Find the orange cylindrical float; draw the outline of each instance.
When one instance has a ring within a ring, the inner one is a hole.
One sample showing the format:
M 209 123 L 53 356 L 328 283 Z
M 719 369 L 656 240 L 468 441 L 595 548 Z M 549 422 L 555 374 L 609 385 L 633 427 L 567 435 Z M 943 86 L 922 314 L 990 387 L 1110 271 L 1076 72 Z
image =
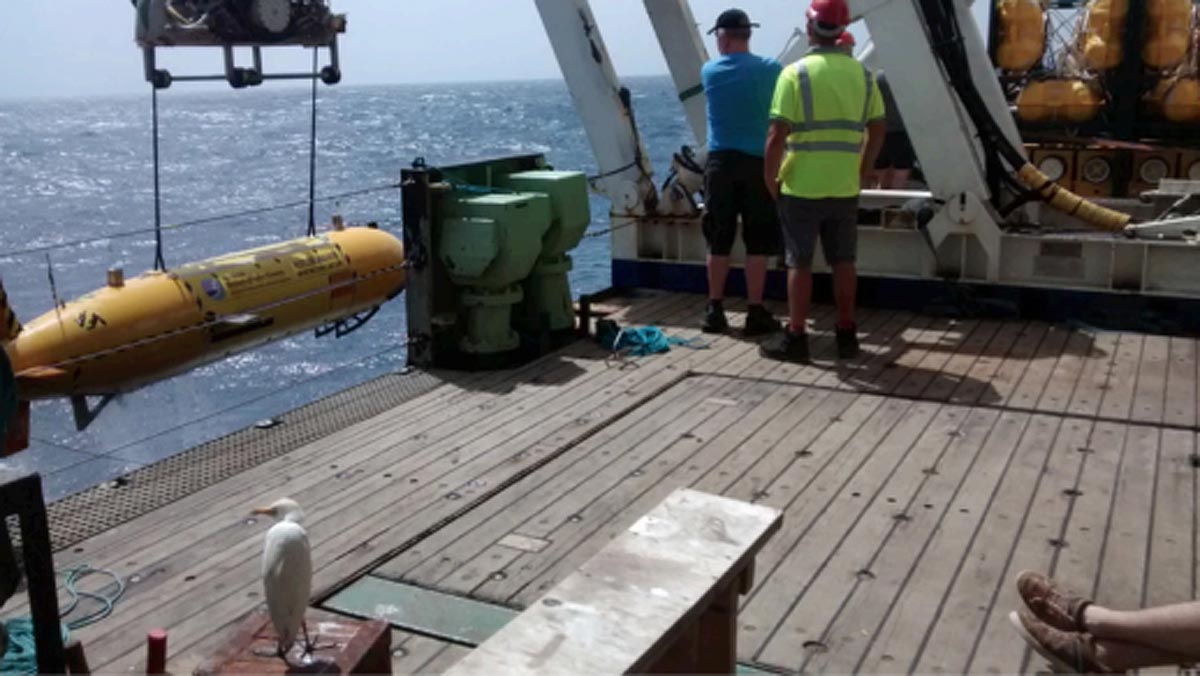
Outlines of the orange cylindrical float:
M 1122 44 L 1128 11 L 1128 0 L 1093 0 L 1088 6 L 1087 12 L 1079 38 L 1083 65 L 1090 70 L 1105 71 L 1113 68 L 1120 64 L 1124 57 Z
M 1191 45 L 1193 9 L 1191 0 L 1146 0 L 1146 27 L 1142 50 L 1143 62 L 1150 68 L 1166 70 L 1179 66 L 1186 56 Z
M 1040 0 L 1000 0 L 997 7 L 997 14 L 999 21 L 999 43 L 996 50 L 996 62 L 999 67 L 1009 72 L 1024 73 L 1037 65 L 1041 60 L 1045 49 L 1046 35 L 1045 13 Z
M 1200 77 L 1180 77 L 1161 80 L 1151 91 L 1147 97 L 1151 110 L 1165 120 L 1176 123 L 1200 123 Z
M 1103 98 L 1098 88 L 1088 81 L 1076 80 L 1046 80 L 1031 82 L 1022 90 L 1017 100 L 1017 115 L 1024 121 L 1038 123 L 1065 122 L 1079 123 L 1088 121 L 1095 118 L 1104 104 Z

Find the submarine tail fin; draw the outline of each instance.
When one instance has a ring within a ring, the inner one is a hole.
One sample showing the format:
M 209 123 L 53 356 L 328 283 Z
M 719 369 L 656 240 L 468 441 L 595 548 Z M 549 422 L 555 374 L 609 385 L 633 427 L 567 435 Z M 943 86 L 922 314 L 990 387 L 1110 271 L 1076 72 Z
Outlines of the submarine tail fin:
M 23 329 L 22 325 L 16 316 L 10 305 L 7 294 L 3 286 L 2 280 L 0 280 L 0 344 L 4 344 L 14 340 L 19 336 Z

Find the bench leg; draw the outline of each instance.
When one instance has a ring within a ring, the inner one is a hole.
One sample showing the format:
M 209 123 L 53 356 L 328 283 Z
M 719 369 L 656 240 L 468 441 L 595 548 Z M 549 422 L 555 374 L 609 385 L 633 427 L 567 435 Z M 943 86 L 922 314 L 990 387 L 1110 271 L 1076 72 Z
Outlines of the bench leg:
M 700 641 L 702 648 L 695 671 L 699 673 L 714 674 L 733 674 L 736 668 L 737 650 L 737 615 L 740 584 L 735 584 L 721 591 L 700 619 Z

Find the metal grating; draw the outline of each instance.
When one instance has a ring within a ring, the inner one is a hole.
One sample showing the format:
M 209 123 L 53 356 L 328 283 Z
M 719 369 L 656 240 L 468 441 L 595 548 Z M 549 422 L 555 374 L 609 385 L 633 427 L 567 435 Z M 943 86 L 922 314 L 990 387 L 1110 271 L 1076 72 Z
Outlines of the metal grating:
M 357 423 L 364 421 L 437 388 L 443 382 L 429 372 L 415 371 L 388 374 L 293 410 L 275 419 L 282 423 L 268 429 L 250 427 L 198 446 L 112 481 L 70 496 L 47 506 L 53 550 L 57 552 L 114 527 Z M 19 547 L 19 536 L 10 525 L 9 531 L 15 545 Z

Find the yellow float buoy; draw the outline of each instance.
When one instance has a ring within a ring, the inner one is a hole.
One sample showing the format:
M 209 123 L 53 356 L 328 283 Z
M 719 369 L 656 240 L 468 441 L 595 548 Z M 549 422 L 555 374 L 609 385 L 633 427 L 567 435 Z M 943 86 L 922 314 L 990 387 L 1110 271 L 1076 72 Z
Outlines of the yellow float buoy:
M 1111 69 L 1120 64 L 1123 59 L 1123 38 L 1128 10 L 1128 0 L 1093 0 L 1088 6 L 1087 13 L 1079 39 L 1085 67 L 1095 71 L 1103 71 Z
M 1143 58 L 1146 65 L 1152 68 L 1164 70 L 1175 68 L 1184 60 L 1191 45 L 1193 11 L 1191 0 L 1148 0 L 1146 8 L 1146 32 L 1142 50 Z
M 1039 63 L 1043 55 L 1046 37 L 1045 22 L 1045 13 L 1039 0 L 1000 0 L 997 7 L 999 20 L 999 44 L 996 51 L 996 60 L 999 67 L 1009 72 L 1024 73 Z
M 1067 122 L 1080 123 L 1094 119 L 1105 103 L 1097 87 L 1083 80 L 1044 80 L 1029 83 L 1021 92 L 1017 100 L 1017 114 L 1023 121 L 1040 123 L 1057 122 Z

